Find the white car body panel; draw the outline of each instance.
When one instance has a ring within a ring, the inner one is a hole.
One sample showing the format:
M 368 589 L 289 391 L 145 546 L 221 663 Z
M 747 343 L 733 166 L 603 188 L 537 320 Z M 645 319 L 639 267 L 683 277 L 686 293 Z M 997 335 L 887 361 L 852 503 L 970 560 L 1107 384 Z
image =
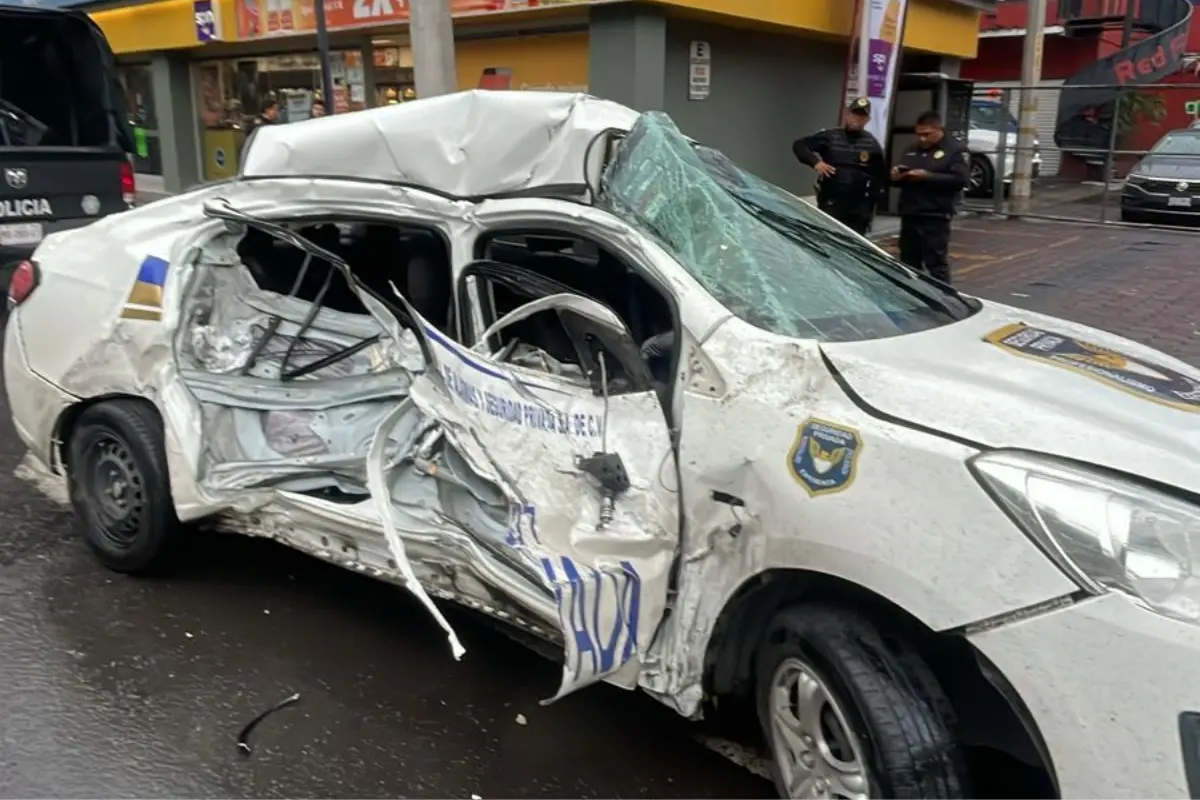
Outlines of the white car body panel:
M 181 519 L 212 517 L 225 529 L 265 537 L 410 589 L 445 629 L 455 657 L 463 649 L 430 597 L 462 602 L 565 647 L 566 665 L 555 698 L 599 680 L 645 690 L 689 717 L 701 713 L 707 655 L 718 645 L 720 615 L 737 592 L 765 573 L 794 570 L 831 576 L 880 595 L 935 631 L 965 630 L 1030 704 L 1057 765 L 1063 796 L 1107 794 L 1115 770 L 1128 769 L 1151 796 L 1179 789 L 1178 775 L 1152 776 L 1146 763 L 1180 758 L 1158 711 L 1136 707 L 1134 698 L 1195 708 L 1196 692 L 1177 675 L 1122 699 L 1138 725 L 1137 748 L 1121 755 L 1099 708 L 1053 707 L 1056 692 L 1082 705 L 1087 687 L 1069 685 L 1083 652 L 1103 692 L 1128 690 L 1135 658 L 1194 664 L 1200 645 L 1195 628 L 1168 623 L 1114 595 L 1047 614 L 1046 608 L 1072 604 L 1079 588 L 1004 514 L 965 465 L 982 447 L 1026 447 L 1200 492 L 1196 417 L 1056 364 L 1038 363 L 983 341 L 984 335 L 1019 321 L 1130 355 L 1200 382 L 1200 372 L 1149 349 L 1083 326 L 988 303 L 968 319 L 919 333 L 839 345 L 779 336 L 737 319 L 656 240 L 602 209 L 562 199 L 514 197 L 473 202 L 382 182 L 299 175 L 336 166 L 320 161 L 322 143 L 354 131 L 353 119 L 370 120 L 354 170 L 392 167 L 394 179 L 441 180 L 463 193 L 597 185 L 600 163 L 577 158 L 604 129 L 632 125 L 632 111 L 575 95 L 503 101 L 507 93 L 469 93 L 429 101 L 449 117 L 488 103 L 489 113 L 520 117 L 524 140 L 540 133 L 528 116 L 543 103 L 554 159 L 514 144 L 508 170 L 466 178 L 452 141 L 384 154 L 388 124 L 437 126 L 387 108 L 256 133 L 247 165 L 263 177 L 208 187 L 49 237 L 36 254 L 42 284 L 9 315 L 4 367 L 14 422 L 36 458 L 55 468 L 58 419 L 77 400 L 117 394 L 148 398 L 162 412 L 173 496 Z M 376 333 L 382 336 L 338 377 L 283 386 L 267 373 L 230 374 L 250 345 L 241 333 L 274 312 L 294 327 L 311 304 L 258 288 L 233 248 L 239 234 L 203 211 L 217 197 L 242 214 L 277 220 L 357 218 L 425 224 L 446 236 L 456 286 L 486 232 L 509 225 L 544 224 L 595 238 L 661 285 L 675 303 L 681 351 L 668 410 L 653 391 L 599 397 L 586 382 L 508 364 L 420 323 L 407 331 L 380 301 L 358 292 L 370 315 L 321 310 L 309 335 L 333 347 Z M 615 500 L 613 520 L 598 531 L 602 496 L 574 463 L 604 446 L 623 457 L 632 488 Z M 159 319 L 129 313 L 146 259 L 164 261 Z M 299 415 L 322 442 L 286 454 L 272 430 Z M 360 500 L 337 502 L 306 492 L 318 474 L 338 476 Z M 453 449 L 437 476 L 420 461 L 441 436 Z M 1143 616 L 1151 629 L 1123 644 L 1119 634 Z M 1095 718 L 1083 747 L 1071 722 Z M 435 154 L 449 171 L 409 166 Z M 478 153 L 487 143 L 452 125 Z
M 1195 679 L 1200 647 L 1200 628 L 1155 614 L 1122 595 L 1110 594 L 1022 621 L 971 635 L 970 640 L 1001 670 L 1028 707 L 1051 752 L 1062 797 L 1101 798 L 1188 797 L 1189 793 L 1181 763 L 1180 711 L 1200 709 L 1200 687 Z
M 998 131 L 973 128 L 969 130 L 968 141 L 968 149 L 972 154 L 981 155 L 987 158 L 992 166 L 993 174 L 998 174 L 1000 135 Z M 1006 147 L 1004 159 L 1005 167 L 1003 174 L 1003 180 L 1008 183 L 1012 180 L 1015 170 L 1018 139 L 1018 134 L 1014 131 L 1006 133 Z M 1034 151 L 1033 163 L 1040 166 L 1042 162 L 1041 153 Z M 1040 143 L 1035 137 L 1034 146 L 1038 147 Z

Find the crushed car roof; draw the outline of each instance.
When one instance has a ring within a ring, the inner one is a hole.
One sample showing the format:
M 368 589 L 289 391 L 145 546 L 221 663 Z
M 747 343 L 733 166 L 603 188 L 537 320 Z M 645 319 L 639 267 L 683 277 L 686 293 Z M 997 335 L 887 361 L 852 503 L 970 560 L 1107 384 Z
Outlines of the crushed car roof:
M 484 197 L 583 187 L 596 181 L 605 148 L 591 145 L 606 130 L 629 131 L 639 114 L 619 104 L 578 93 L 475 90 L 285 125 L 265 126 L 254 134 L 244 160 L 242 177 L 336 177 L 384 181 L 419 186 L 456 197 Z M 585 176 L 584 161 L 592 164 Z

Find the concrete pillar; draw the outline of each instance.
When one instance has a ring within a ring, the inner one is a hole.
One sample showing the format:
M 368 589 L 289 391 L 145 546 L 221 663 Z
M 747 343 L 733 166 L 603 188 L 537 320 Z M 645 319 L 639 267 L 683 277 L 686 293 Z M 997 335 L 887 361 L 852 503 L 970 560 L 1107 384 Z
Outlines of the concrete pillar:
M 596 96 L 618 102 L 640 111 L 663 110 L 665 103 L 667 26 L 665 16 L 657 6 L 630 4 L 604 4 L 591 7 L 589 13 L 589 92 Z
M 192 88 L 190 66 L 184 58 L 174 54 L 162 53 L 151 57 L 151 76 L 158 123 L 164 187 L 169 194 L 182 191 L 200 182 L 200 172 L 198 138 L 198 120 Z

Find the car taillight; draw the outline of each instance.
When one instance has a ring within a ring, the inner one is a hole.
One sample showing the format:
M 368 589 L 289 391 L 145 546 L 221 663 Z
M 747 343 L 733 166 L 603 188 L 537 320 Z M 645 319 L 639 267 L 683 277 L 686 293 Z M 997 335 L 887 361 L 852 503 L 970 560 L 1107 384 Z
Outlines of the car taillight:
M 121 163 L 120 168 L 120 176 L 122 196 L 127 206 L 131 207 L 135 204 L 136 196 L 136 186 L 135 175 L 132 163 L 128 160 Z
M 39 282 L 39 273 L 36 263 L 30 260 L 26 260 L 19 263 L 11 277 L 8 293 L 9 307 L 23 303 L 37 287 Z

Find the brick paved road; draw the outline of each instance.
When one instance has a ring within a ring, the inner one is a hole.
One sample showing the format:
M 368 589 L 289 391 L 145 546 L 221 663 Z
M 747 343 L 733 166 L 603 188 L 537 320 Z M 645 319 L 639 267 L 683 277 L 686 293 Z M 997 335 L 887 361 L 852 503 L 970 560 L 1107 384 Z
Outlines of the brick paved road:
M 1200 235 L 1130 227 L 1081 225 L 1020 220 L 979 218 L 963 220 L 956 226 L 951 245 L 952 268 L 956 284 L 961 290 L 992 300 L 1074 320 L 1135 339 L 1200 367 Z M 894 250 L 894 240 L 883 245 Z

